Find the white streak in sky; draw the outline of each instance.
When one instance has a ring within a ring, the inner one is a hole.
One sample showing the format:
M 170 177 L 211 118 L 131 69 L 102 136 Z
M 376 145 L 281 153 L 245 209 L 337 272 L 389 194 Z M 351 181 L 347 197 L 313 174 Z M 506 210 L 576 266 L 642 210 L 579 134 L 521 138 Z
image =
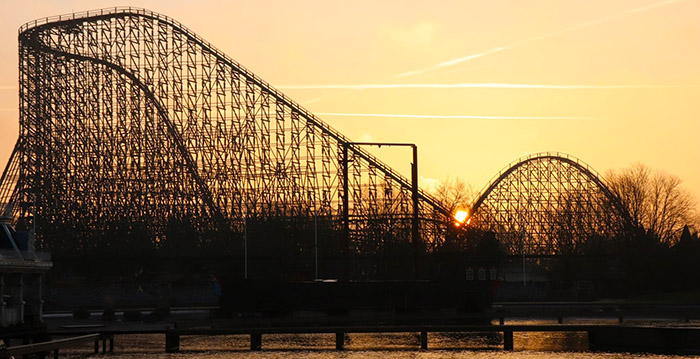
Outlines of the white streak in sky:
M 580 84 L 570 85 L 540 84 L 496 83 L 461 83 L 447 84 L 434 83 L 430 84 L 324 84 L 294 85 L 287 85 L 275 86 L 279 89 L 292 90 L 322 89 L 327 90 L 335 89 L 356 90 L 381 89 L 452 89 L 467 88 L 502 89 L 551 89 L 574 90 L 605 89 L 649 89 L 672 88 L 689 88 L 700 87 L 700 85 L 595 85 Z
M 435 65 L 421 69 L 412 70 L 396 75 L 398 77 L 404 77 L 418 75 L 441 68 L 452 66 L 479 58 L 516 47 L 528 44 L 532 42 L 539 41 L 555 37 L 583 28 L 613 20 L 632 14 L 644 12 L 661 7 L 672 5 L 678 3 L 685 2 L 688 0 L 664 0 L 640 7 L 628 10 L 622 12 L 597 19 L 586 21 L 563 29 L 558 31 L 526 39 L 522 41 L 503 46 L 490 49 L 483 52 L 445 61 Z
M 425 69 L 419 69 L 402 73 L 396 76 L 399 77 L 403 77 L 417 75 L 424 73 L 424 72 L 444 67 L 452 66 L 457 64 L 475 59 L 505 50 L 510 46 L 502 47 L 493 48 L 484 52 L 446 61 Z
M 597 120 L 596 118 L 582 117 L 558 116 L 489 116 L 467 115 L 428 115 L 406 114 L 383 114 L 361 113 L 326 113 L 322 112 L 314 114 L 321 116 L 361 117 L 372 117 L 395 118 L 437 119 L 476 119 L 499 120 L 581 120 L 586 121 Z

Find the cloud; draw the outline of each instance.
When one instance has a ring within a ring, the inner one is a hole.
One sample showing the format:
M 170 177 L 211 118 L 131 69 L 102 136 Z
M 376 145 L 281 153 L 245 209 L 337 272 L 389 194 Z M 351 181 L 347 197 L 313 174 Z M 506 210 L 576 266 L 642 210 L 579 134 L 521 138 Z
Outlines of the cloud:
M 433 178 L 427 177 L 419 176 L 419 187 L 426 191 L 431 193 L 436 191 L 435 190 L 443 183 L 439 180 Z
M 423 20 L 407 28 L 401 28 L 394 26 L 387 26 L 383 28 L 383 31 L 390 40 L 396 43 L 406 46 L 424 46 L 434 41 L 437 31 L 437 26 L 433 23 L 429 21 Z
M 560 36 L 576 30 L 610 21 L 630 15 L 644 12 L 658 8 L 672 5 L 684 2 L 688 0 L 665 0 L 650 4 L 603 17 L 601 18 L 587 21 L 576 24 L 558 31 L 553 32 L 533 37 L 504 46 L 495 47 L 485 51 L 442 62 L 425 68 L 417 69 L 397 74 L 396 77 L 401 77 L 414 76 L 435 70 L 456 65 L 516 47 L 522 46 L 530 43 Z
M 689 88 L 700 87 L 700 85 L 652 85 L 648 84 L 636 85 L 599 85 L 579 84 L 567 85 L 545 84 L 500 83 L 456 83 L 452 84 L 430 83 L 427 84 L 409 83 L 403 84 L 320 84 L 298 85 L 287 85 L 277 86 L 275 88 L 289 90 L 312 89 L 323 89 L 327 90 L 334 89 L 357 90 L 380 89 L 447 89 L 470 88 L 497 89 L 550 89 L 573 90 L 606 89 L 647 89 L 670 88 Z
M 368 133 L 364 133 L 358 137 L 357 142 L 374 142 L 376 141 L 372 135 Z
M 415 75 L 419 75 L 423 73 L 441 68 L 457 65 L 457 64 L 472 60 L 505 50 L 512 46 L 508 46 L 504 47 L 499 47 L 493 48 L 483 52 L 462 57 L 446 61 L 427 68 L 413 70 L 396 75 L 399 77 L 406 77 Z
M 314 113 L 320 116 L 360 117 L 372 117 L 395 118 L 437 119 L 479 119 L 502 120 L 577 120 L 586 121 L 597 120 L 599 119 L 588 117 L 556 116 L 492 116 L 470 115 L 433 115 L 411 114 L 393 114 L 359 113 L 346 113 L 326 112 Z

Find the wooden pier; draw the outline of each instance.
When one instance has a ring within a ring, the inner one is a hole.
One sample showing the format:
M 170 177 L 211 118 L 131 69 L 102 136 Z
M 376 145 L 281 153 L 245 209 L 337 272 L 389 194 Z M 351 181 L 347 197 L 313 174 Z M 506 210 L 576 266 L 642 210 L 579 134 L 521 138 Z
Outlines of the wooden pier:
M 498 332 L 503 334 L 503 350 L 513 350 L 513 333 L 518 332 L 588 332 L 590 348 L 596 350 L 614 350 L 661 352 L 692 352 L 700 349 L 700 327 L 663 327 L 595 324 L 553 324 L 549 325 L 381 325 L 359 326 L 315 326 L 263 327 L 206 328 L 174 329 L 165 331 L 165 351 L 171 353 L 180 351 L 180 340 L 182 336 L 241 335 L 250 335 L 250 350 L 261 350 L 263 346 L 263 335 L 276 334 L 335 334 L 335 348 L 343 351 L 346 335 L 357 333 L 420 333 L 420 349 L 429 349 L 429 333 L 441 332 L 466 333 L 475 333 Z M 634 338 L 645 338 L 640 341 Z
M 477 315 L 459 316 L 436 313 L 398 316 L 394 315 L 371 315 L 324 317 L 276 317 L 272 318 L 244 317 L 225 319 L 216 319 L 203 312 L 198 316 L 173 314 L 174 318 L 164 322 L 154 323 L 120 321 L 116 322 L 63 320 L 53 319 L 48 322 L 48 335 L 52 337 L 85 335 L 95 333 L 106 335 L 164 334 L 166 352 L 180 352 L 182 339 L 191 336 L 238 335 L 249 336 L 251 350 L 264 350 L 266 335 L 283 334 L 329 334 L 335 338 L 335 349 L 343 350 L 348 337 L 358 333 L 415 333 L 420 336 L 420 349 L 429 349 L 431 333 L 499 333 L 503 336 L 502 349 L 514 350 L 514 332 L 579 332 L 587 335 L 590 350 L 695 354 L 700 353 L 700 326 L 695 326 L 688 321 L 700 319 L 700 306 L 665 306 L 661 305 L 627 306 L 609 304 L 553 303 L 542 303 L 528 304 L 510 303 L 506 305 L 496 304 L 492 311 Z M 657 320 L 659 324 L 647 325 L 651 321 Z

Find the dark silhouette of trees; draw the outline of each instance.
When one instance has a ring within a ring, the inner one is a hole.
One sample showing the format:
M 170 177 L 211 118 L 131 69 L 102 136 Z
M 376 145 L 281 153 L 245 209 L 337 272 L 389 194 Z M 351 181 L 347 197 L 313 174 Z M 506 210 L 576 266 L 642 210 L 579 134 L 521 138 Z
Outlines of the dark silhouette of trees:
M 691 194 L 681 187 L 681 180 L 677 177 L 661 171 L 654 171 L 641 164 L 637 164 L 629 168 L 614 172 L 610 172 L 607 177 L 607 182 L 609 187 L 627 209 L 635 226 L 644 228 L 648 235 L 667 245 L 672 245 L 678 242 L 683 228 L 686 224 L 697 228 L 695 208 L 696 203 Z
M 606 239 L 611 250 L 607 251 L 624 272 L 624 278 L 619 285 L 622 293 L 629 295 L 654 293 L 685 290 L 696 287 L 700 280 L 700 266 L 696 265 L 700 250 L 700 244 L 695 233 L 699 227 L 695 200 L 682 186 L 679 178 L 664 172 L 650 169 L 642 164 L 636 164 L 629 168 L 609 173 L 607 177 L 607 184 L 614 195 L 618 197 L 623 207 L 628 211 L 631 222 L 624 225 L 614 226 L 620 229 L 617 234 Z
M 475 198 L 478 193 L 474 190 L 472 186 L 466 183 L 462 180 L 458 178 L 451 179 L 449 176 L 432 192 L 434 196 L 445 209 L 454 214 L 457 210 L 467 210 Z

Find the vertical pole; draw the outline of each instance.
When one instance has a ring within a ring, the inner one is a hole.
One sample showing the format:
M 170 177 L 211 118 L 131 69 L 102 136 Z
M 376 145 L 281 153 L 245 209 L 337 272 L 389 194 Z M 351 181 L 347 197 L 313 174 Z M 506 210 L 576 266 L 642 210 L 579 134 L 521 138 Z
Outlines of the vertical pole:
M 524 242 L 525 234 L 524 230 L 523 230 L 521 238 L 521 243 L 522 263 L 522 276 L 523 286 L 526 286 L 525 271 L 525 261 Z
M 247 237 L 247 215 L 244 219 L 244 279 L 248 279 L 248 258 Z
M 180 347 L 180 338 L 179 334 L 171 333 L 166 331 L 165 338 L 165 349 L 166 353 L 174 353 L 179 351 Z
M 349 174 L 348 165 L 348 144 L 343 142 L 342 170 L 343 172 L 343 199 L 342 197 L 343 205 L 343 243 L 342 247 L 343 255 L 343 272 L 342 279 L 347 281 L 349 278 L 349 249 L 350 245 L 349 218 L 349 183 L 348 172 Z
M 421 349 L 426 350 L 428 349 L 428 333 L 424 331 L 422 332 L 421 333 Z
M 262 346 L 262 334 L 260 333 L 251 333 L 250 336 L 250 350 L 255 351 L 257 351 L 261 350 Z
M 413 151 L 412 174 L 412 200 L 413 204 L 412 227 L 412 235 L 414 262 L 414 279 L 419 279 L 421 263 L 420 262 L 423 248 L 420 236 L 419 223 L 418 185 L 418 164 L 417 147 L 414 143 L 412 146 Z
M 336 332 L 336 341 L 335 339 L 336 345 L 336 350 L 343 350 L 344 348 L 344 333 L 340 332 Z
M 319 279 L 318 272 L 318 241 L 317 220 L 317 214 L 314 214 L 314 244 L 315 264 L 315 279 Z
M 505 330 L 507 331 L 504 331 L 504 350 L 512 351 L 513 349 L 513 331 L 509 330 Z
M 36 206 L 36 194 L 33 199 L 33 203 L 32 222 L 32 232 L 30 235 L 30 249 L 32 252 L 36 260 L 36 249 L 35 245 L 36 237 L 36 211 L 37 213 Z

